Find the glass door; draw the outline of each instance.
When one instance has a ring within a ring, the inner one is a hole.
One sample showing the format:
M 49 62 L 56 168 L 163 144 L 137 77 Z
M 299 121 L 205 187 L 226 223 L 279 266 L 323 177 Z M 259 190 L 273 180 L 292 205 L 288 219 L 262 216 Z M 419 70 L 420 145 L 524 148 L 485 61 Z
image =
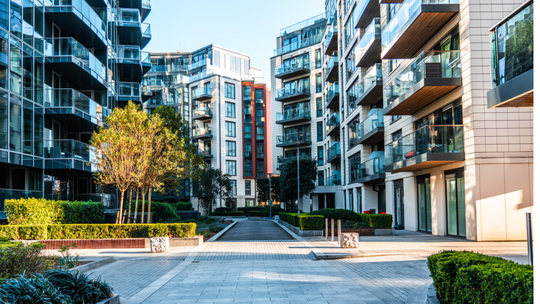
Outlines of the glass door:
M 447 235 L 466 237 L 466 228 L 465 207 L 464 172 L 462 168 L 456 171 L 447 172 L 445 175 L 445 181 L 447 221 Z
M 403 201 L 404 197 L 403 186 L 403 182 L 404 181 L 400 180 L 394 182 L 394 195 L 395 225 L 395 229 L 404 229 L 404 203 Z
M 431 206 L 430 177 L 431 176 L 427 175 L 417 177 L 417 185 L 418 207 L 418 230 L 425 232 L 432 232 Z

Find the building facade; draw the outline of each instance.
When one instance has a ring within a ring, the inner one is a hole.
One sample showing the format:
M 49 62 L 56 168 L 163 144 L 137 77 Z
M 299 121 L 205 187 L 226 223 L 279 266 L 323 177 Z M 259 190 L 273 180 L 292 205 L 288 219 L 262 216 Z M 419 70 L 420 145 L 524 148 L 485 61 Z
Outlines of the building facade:
M 527 96 L 532 96 L 532 46 L 527 39 L 532 37 L 532 4 L 523 4 L 522 0 L 496 3 L 451 0 L 441 1 L 403 0 L 327 0 L 326 5 L 326 23 L 320 47 L 323 51 L 322 66 L 325 106 L 322 114 L 323 132 L 323 166 L 319 167 L 318 190 L 339 169 L 341 185 L 335 187 L 335 207 L 358 211 L 386 212 L 393 215 L 395 228 L 441 235 L 456 236 L 478 241 L 526 239 L 525 212 L 532 212 L 532 175 L 533 159 L 532 108 L 514 108 Z M 514 93 L 518 101 L 505 107 L 487 108 L 494 89 L 499 89 L 498 96 L 509 96 L 503 85 L 528 73 L 531 81 L 524 84 Z M 302 203 L 305 211 L 333 205 L 319 203 L 322 197 L 317 191 Z M 496 83 L 492 86 L 491 53 L 499 57 L 493 67 Z M 526 33 L 529 26 L 531 35 L 511 38 L 512 33 Z M 278 89 L 281 84 L 273 73 L 272 85 Z M 497 51 L 493 52 L 492 37 L 497 36 Z M 317 113 L 317 102 L 311 105 L 311 113 Z M 279 65 L 273 56 L 272 67 Z M 281 150 L 275 147 L 275 155 Z
M 110 111 L 116 107 L 125 105 L 128 100 L 142 102 L 145 97 L 141 95 L 140 84 L 142 77 L 151 67 L 148 54 L 141 51 L 148 43 L 151 37 L 149 24 L 143 23 L 151 9 L 149 1 L 85 1 L 16 0 L 0 2 L 0 10 L 4 13 L 0 19 L 0 49 L 2 65 L 0 90 L 0 202 L 11 198 L 34 197 L 68 200 L 100 200 L 110 207 L 115 208 L 114 190 L 95 185 L 92 178 L 93 166 L 88 163 L 93 159 L 88 143 L 95 128 L 102 124 Z

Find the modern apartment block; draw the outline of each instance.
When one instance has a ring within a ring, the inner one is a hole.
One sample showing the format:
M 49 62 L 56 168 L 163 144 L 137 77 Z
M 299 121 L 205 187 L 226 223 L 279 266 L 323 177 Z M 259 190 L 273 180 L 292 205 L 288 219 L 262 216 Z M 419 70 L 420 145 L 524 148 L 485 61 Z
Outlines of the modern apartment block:
M 92 155 L 88 145 L 93 130 L 102 123 L 113 108 L 124 105 L 129 100 L 141 102 L 140 84 L 142 77 L 151 67 L 148 55 L 140 50 L 148 44 L 151 37 L 149 24 L 142 23 L 151 10 L 149 1 L 59 0 L 21 0 L 0 2 L 0 37 L 1 69 L 0 80 L 0 203 L 9 198 L 34 197 L 68 200 L 100 200 L 114 208 L 114 190 L 96 186 L 92 179 L 93 166 L 89 165 Z
M 320 45 L 312 45 L 310 49 L 322 49 L 322 67 L 324 107 L 321 118 L 317 118 L 319 106 L 316 100 L 310 106 L 312 133 L 320 121 L 326 131 L 320 141 L 324 157 L 314 154 L 320 160 L 318 190 L 302 203 L 305 211 L 332 206 L 358 211 L 386 212 L 393 215 L 395 228 L 441 235 L 456 236 L 478 241 L 526 239 L 525 213 L 532 211 L 533 188 L 532 108 L 514 108 L 532 101 L 532 2 L 515 1 L 479 2 L 451 0 L 436 1 L 422 0 L 327 0 L 325 16 L 327 20 Z M 341 186 L 333 186 L 334 195 L 321 195 L 319 189 L 328 187 L 336 171 L 340 173 Z M 286 83 L 274 71 L 271 84 L 276 92 Z M 270 59 L 276 70 L 282 55 Z M 275 122 L 274 134 L 287 130 Z M 286 36 L 282 33 L 278 39 L 278 47 Z M 281 148 L 275 148 L 275 155 L 279 155 Z

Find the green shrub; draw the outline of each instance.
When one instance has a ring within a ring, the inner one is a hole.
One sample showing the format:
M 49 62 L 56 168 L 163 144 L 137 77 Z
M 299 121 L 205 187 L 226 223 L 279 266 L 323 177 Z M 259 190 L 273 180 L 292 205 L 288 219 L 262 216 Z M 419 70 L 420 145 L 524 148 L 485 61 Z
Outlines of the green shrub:
M 176 237 L 177 238 L 191 237 L 195 235 L 196 223 L 175 223 L 173 224 L 71 224 L 49 225 L 27 226 L 29 225 L 6 225 L 0 226 L 0 237 L 6 237 L 15 240 L 36 240 L 59 239 L 91 239 L 142 238 L 162 236 Z
M 287 213 L 286 216 L 286 222 L 293 226 L 298 227 L 298 214 L 296 213 Z
M 359 218 L 358 214 L 353 211 L 344 209 L 340 209 L 326 208 L 327 209 L 322 209 L 310 212 L 311 215 L 321 215 L 325 217 L 325 218 L 337 220 L 348 221 L 360 221 L 360 216 Z
M 352 221 L 343 221 L 342 224 L 342 228 L 349 228 L 353 229 L 366 228 L 370 228 L 368 224 L 364 222 Z M 330 221 L 329 224 L 330 225 L 331 225 Z
M 215 209 L 214 212 L 231 212 L 235 210 L 233 208 L 225 207 L 219 207 Z
M 96 281 L 89 278 L 89 274 L 78 272 L 73 273 L 65 270 L 49 270 L 45 275 L 49 282 L 59 289 L 60 293 L 70 298 L 70 303 L 79 304 L 92 303 L 96 303 L 101 300 L 109 298 L 111 294 L 105 294 L 102 290 L 109 290 L 112 294 L 112 289 L 105 283 L 99 279 Z
M 391 229 L 393 224 L 392 215 L 390 214 L 362 214 L 360 213 L 358 214 L 362 222 L 367 223 L 367 225 L 371 228 L 387 229 Z
M 188 202 L 178 202 L 176 205 L 176 210 L 181 211 L 188 211 L 192 210 L 192 203 Z
M 105 206 L 100 202 L 60 201 L 32 198 L 28 199 L 13 199 L 5 201 L 5 209 L 8 223 L 12 225 L 34 225 L 57 224 L 94 223 L 103 223 L 105 219 Z
M 20 277 L 8 280 L 1 285 L 0 292 L 0 303 L 17 303 L 24 304 L 28 303 L 69 304 L 73 303 L 73 300 L 69 297 L 61 293 L 58 287 L 54 286 L 47 278 L 40 274 L 22 274 Z
M 5 246 L 0 249 L 0 279 L 12 278 L 23 273 L 32 273 L 36 272 L 41 273 L 53 267 L 55 260 L 41 253 L 45 246 L 46 245 L 36 242 L 25 244 L 21 242 L 12 242 L 10 246 Z
M 532 303 L 533 270 L 532 266 L 518 264 L 498 257 L 488 256 L 471 252 L 444 251 L 428 257 L 428 266 L 440 299 L 442 303 Z
M 324 216 L 320 215 L 309 215 L 301 214 L 298 218 L 299 228 L 302 230 L 322 230 L 324 225 Z
M 269 213 L 270 208 L 267 206 L 257 206 L 255 207 L 243 207 L 237 208 L 238 210 L 244 212 L 244 214 L 248 215 L 249 214 L 252 212 L 264 212 Z M 280 212 L 285 212 L 285 210 L 277 206 L 272 206 L 272 213 L 278 214 Z M 268 217 L 268 215 L 265 216 Z
M 232 211 L 230 212 L 212 212 L 211 211 L 210 216 L 227 216 L 225 217 L 234 216 L 244 216 L 244 213 L 242 212 L 238 212 Z
M 278 215 L 279 215 L 279 219 L 286 222 L 287 220 L 287 213 L 285 212 L 279 212 Z
M 154 222 L 157 223 L 172 223 L 181 220 L 181 219 L 178 215 L 175 209 L 172 205 L 168 203 L 158 202 L 152 202 L 151 209 L 154 215 Z

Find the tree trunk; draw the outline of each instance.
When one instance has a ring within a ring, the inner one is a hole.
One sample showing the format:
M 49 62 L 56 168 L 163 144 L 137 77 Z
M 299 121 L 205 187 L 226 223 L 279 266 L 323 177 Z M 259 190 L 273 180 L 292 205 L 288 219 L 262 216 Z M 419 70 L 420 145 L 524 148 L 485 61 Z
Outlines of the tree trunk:
M 117 222 L 118 224 L 122 224 L 123 222 L 122 218 L 123 219 L 122 215 L 123 213 L 123 209 L 124 195 L 125 191 L 121 191 L 121 200 L 119 208 L 120 215 L 119 213 L 119 219 L 117 216 Z
M 129 208 L 127 213 L 128 215 L 127 223 L 131 223 L 131 219 L 130 216 L 131 214 L 132 200 L 133 189 L 131 188 L 129 188 L 129 200 L 128 207 L 129 205 L 128 209 Z
M 141 210 L 141 224 L 144 223 L 144 206 L 145 196 L 146 192 L 144 186 L 142 189 L 142 193 Z
M 134 214 L 134 218 L 133 223 L 136 223 L 137 221 L 138 204 L 139 198 L 139 189 L 137 186 L 136 191 L 136 198 Z
M 151 221 L 151 198 L 152 188 L 149 189 L 148 204 L 147 219 L 147 223 L 150 223 Z

